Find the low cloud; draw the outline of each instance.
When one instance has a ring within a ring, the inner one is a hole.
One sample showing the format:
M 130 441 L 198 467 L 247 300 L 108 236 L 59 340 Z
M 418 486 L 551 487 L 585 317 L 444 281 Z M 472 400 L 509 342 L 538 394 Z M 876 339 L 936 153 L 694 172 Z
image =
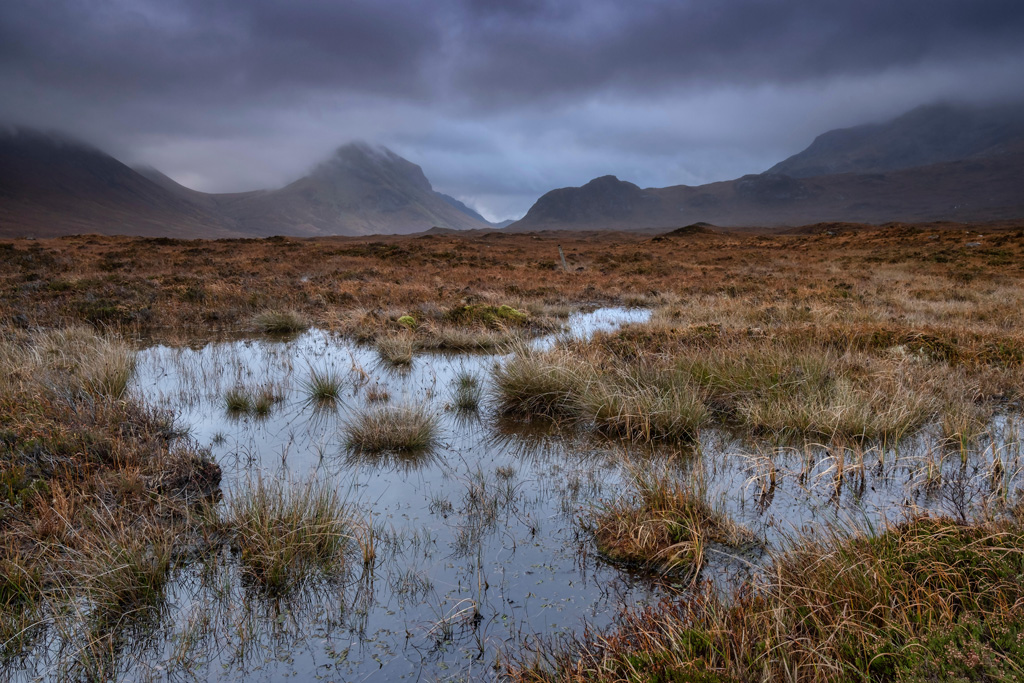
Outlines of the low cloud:
M 707 182 L 763 170 L 830 128 L 881 119 L 934 100 L 989 101 L 1015 96 L 1024 75 L 1024 4 L 1006 0 L 916 0 L 856 3 L 814 0 L 734 0 L 717 3 L 641 0 L 631 3 L 590 0 L 496 2 L 476 0 L 346 2 L 245 0 L 109 0 L 96 2 L 15 0 L 0 7 L 0 119 L 68 131 L 94 142 L 127 161 L 148 163 L 201 190 L 226 191 L 279 185 L 294 179 L 344 141 L 362 138 L 386 144 L 422 166 L 435 185 L 496 219 L 521 215 L 541 192 L 611 172 L 644 186 Z

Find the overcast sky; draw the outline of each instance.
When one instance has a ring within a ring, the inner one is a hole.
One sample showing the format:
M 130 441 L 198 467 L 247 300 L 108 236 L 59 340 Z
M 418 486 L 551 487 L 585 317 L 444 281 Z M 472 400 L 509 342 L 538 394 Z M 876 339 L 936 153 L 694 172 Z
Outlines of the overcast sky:
M 888 118 L 918 105 L 938 101 L 990 102 L 1020 96 L 1024 80 L 1024 3 L 1020 0 L 567 0 L 3 0 L 0 11 L 0 120 L 63 130 L 98 145 L 128 163 L 146 163 L 199 190 L 228 191 L 274 187 L 295 179 L 345 141 L 360 139 L 383 144 L 422 166 L 436 189 L 454 195 L 492 219 L 519 217 L 544 192 L 610 173 L 645 187 L 703 183 L 763 171 L 828 129 Z

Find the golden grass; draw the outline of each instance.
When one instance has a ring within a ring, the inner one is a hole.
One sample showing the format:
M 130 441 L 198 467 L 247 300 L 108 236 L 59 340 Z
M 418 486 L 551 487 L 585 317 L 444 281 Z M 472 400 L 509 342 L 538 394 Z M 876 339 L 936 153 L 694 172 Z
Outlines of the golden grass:
M 593 520 L 587 523 L 592 527 L 598 551 L 611 560 L 661 572 L 696 579 L 705 562 L 707 545 L 712 542 L 729 546 L 749 545 L 757 542 L 752 533 L 710 506 L 698 480 L 683 482 L 678 476 L 664 469 L 653 471 L 635 466 L 631 493 L 598 509 Z
M 232 547 L 237 549 L 245 576 L 266 591 L 276 594 L 298 591 L 310 581 L 338 577 L 345 568 L 345 557 L 353 537 L 355 524 L 350 510 L 334 489 L 325 484 L 312 481 L 302 484 L 286 484 L 277 480 L 269 481 L 259 478 L 234 493 L 226 505 L 221 523 L 230 533 Z
M 927 516 L 890 527 L 877 534 L 836 535 L 818 540 L 798 539 L 792 551 L 779 557 L 762 582 L 724 597 L 707 587 L 692 594 L 624 613 L 618 625 L 604 634 L 591 633 L 574 645 L 549 645 L 508 671 L 510 680 L 523 682 L 642 681 L 697 681 L 716 683 L 743 681 L 790 681 L 808 683 L 871 681 L 1018 680 L 1024 668 L 1024 647 L 1021 636 L 1024 558 L 1020 551 L 1024 538 L 1020 519 L 985 521 L 970 525 Z

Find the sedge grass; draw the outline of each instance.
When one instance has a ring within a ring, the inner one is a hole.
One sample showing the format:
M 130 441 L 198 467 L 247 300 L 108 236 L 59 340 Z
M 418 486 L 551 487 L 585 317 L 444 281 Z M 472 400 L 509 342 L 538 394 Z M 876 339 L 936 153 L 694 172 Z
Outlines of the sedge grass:
M 796 539 L 791 551 L 779 557 L 761 584 L 724 596 L 707 587 L 653 606 L 625 612 L 616 627 L 598 639 L 541 649 L 535 658 L 509 670 L 512 681 L 580 683 L 584 681 L 694 680 L 719 682 L 792 680 L 807 683 L 878 681 L 920 681 L 1017 680 L 1024 669 L 1020 609 L 1024 596 L 1024 556 L 1019 552 L 1024 536 L 1019 519 L 990 520 L 967 524 L 927 516 L 891 526 L 879 533 L 837 533 L 823 537 Z
M 318 407 L 334 407 L 341 397 L 343 382 L 340 374 L 332 369 L 311 369 L 308 378 L 303 381 L 302 385 L 308 402 Z
M 407 366 L 412 363 L 414 348 L 413 334 L 406 332 L 383 335 L 378 337 L 375 343 L 375 347 L 382 361 L 392 366 L 401 367 Z
M 258 313 L 253 320 L 258 329 L 267 334 L 282 335 L 293 334 L 307 330 L 310 325 L 304 315 L 294 310 L 288 309 L 270 309 Z
M 479 409 L 483 394 L 483 388 L 479 377 L 467 371 L 461 371 L 456 376 L 453 382 L 452 397 L 452 404 L 455 409 L 462 412 L 472 412 Z
M 260 478 L 235 493 L 230 499 L 225 510 L 223 524 L 230 532 L 233 546 L 237 549 L 244 574 L 255 584 L 273 594 L 283 594 L 298 590 L 310 581 L 335 577 L 344 570 L 346 553 L 353 536 L 353 516 L 348 506 L 329 485 L 313 481 L 302 484 L 287 484 Z
M 436 416 L 423 405 L 415 404 L 381 405 L 356 414 L 344 427 L 345 443 L 350 450 L 362 453 L 381 453 L 385 452 L 422 453 L 430 451 L 439 443 L 439 429 Z
M 683 482 L 675 475 L 664 470 L 654 471 L 636 470 L 633 477 L 633 493 L 598 509 L 591 525 L 599 552 L 612 560 L 642 567 L 664 573 L 696 578 L 704 564 L 707 545 L 711 542 L 734 546 L 754 543 L 754 537 L 751 532 L 732 521 L 724 514 L 712 508 L 698 482 Z

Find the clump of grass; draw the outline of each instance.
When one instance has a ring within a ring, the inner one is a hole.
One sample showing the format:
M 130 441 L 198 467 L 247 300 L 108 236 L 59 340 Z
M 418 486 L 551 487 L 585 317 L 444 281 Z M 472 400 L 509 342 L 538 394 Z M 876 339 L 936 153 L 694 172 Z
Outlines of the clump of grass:
M 164 589 L 169 579 L 171 566 L 172 542 L 169 528 L 137 519 L 129 520 L 110 517 L 92 522 L 99 525 L 99 533 L 88 539 L 82 553 L 82 561 L 79 567 L 90 601 L 106 619 L 118 619 L 124 613 L 152 609 L 163 599 Z
M 225 407 L 229 414 L 236 415 L 243 415 L 251 413 L 253 409 L 253 399 L 249 390 L 244 387 L 234 387 L 225 391 L 224 400 Z
M 266 418 L 271 414 L 274 405 L 282 401 L 284 396 L 274 391 L 273 387 L 267 386 L 256 389 L 239 385 L 227 390 L 224 395 L 223 401 L 227 413 L 234 417 L 240 417 L 244 415 L 250 415 L 260 418 Z
M 277 394 L 270 388 L 265 387 L 256 393 L 253 402 L 252 411 L 255 416 L 261 418 L 267 418 L 271 413 L 275 404 L 282 400 L 281 396 Z
M 764 583 L 723 598 L 710 588 L 625 614 L 619 626 L 599 640 L 600 645 L 546 651 L 547 668 L 536 664 L 511 671 L 512 681 L 695 680 L 724 681 L 795 680 L 817 683 L 839 681 L 1016 680 L 1024 666 L 1024 648 L 1021 644 L 1020 606 L 1024 596 L 1024 556 L 1019 552 L 1024 536 L 1020 518 L 964 524 L 943 518 L 923 517 L 893 526 L 878 534 L 846 536 L 840 532 L 822 539 L 802 538 L 765 573 Z
M 306 330 L 310 327 L 307 319 L 299 312 L 288 309 L 272 309 L 260 312 L 253 318 L 256 325 L 263 333 L 282 335 L 298 333 Z
M 353 519 L 351 511 L 330 485 L 313 481 L 303 484 L 289 484 L 258 479 L 234 494 L 228 502 L 223 523 L 231 535 L 233 548 L 237 550 L 244 573 L 251 581 L 273 594 L 283 594 L 299 590 L 311 580 L 335 578 L 344 569 L 346 552 L 353 537 Z
M 460 371 L 456 376 L 453 382 L 452 404 L 458 411 L 469 412 L 478 410 L 482 399 L 483 389 L 479 377 L 467 371 Z
M 311 369 L 308 379 L 303 381 L 303 387 L 309 402 L 319 407 L 333 407 L 341 397 L 343 381 L 340 374 L 332 369 Z
M 414 341 L 412 335 L 405 333 L 383 335 L 377 338 L 375 346 L 380 357 L 384 362 L 394 366 L 408 366 L 412 363 L 414 348 Z
M 136 364 L 135 352 L 127 343 L 115 337 L 103 337 L 85 327 L 74 327 L 61 330 L 53 330 L 41 333 L 32 340 L 31 354 L 14 362 L 56 391 L 71 395 L 81 393 L 104 398 L 119 399 L 124 396 L 134 375 Z
M 609 559 L 666 573 L 680 574 L 695 578 L 704 564 L 706 546 L 711 542 L 734 546 L 753 543 L 753 534 L 710 506 L 701 488 L 695 484 L 687 485 L 667 471 L 634 473 L 634 494 L 604 506 L 598 511 L 593 527 L 598 550 Z
M 398 452 L 411 453 L 427 452 L 436 446 L 439 440 L 439 430 L 436 416 L 421 405 L 384 405 L 360 413 L 344 426 L 346 445 L 350 450 L 365 453 Z
M 448 324 L 432 326 L 424 329 L 415 340 L 417 348 L 457 351 L 482 351 L 493 350 L 514 341 L 516 337 L 514 333 L 502 330 L 497 330 L 486 328 L 463 327 Z
M 709 419 L 710 412 L 702 399 L 701 390 L 686 378 L 671 373 L 625 372 L 620 371 L 603 375 L 587 385 L 581 399 L 585 409 L 585 415 L 597 429 L 607 434 L 629 438 L 640 442 L 688 440 L 695 438 L 700 427 Z
M 546 353 L 534 350 L 525 345 L 514 347 L 512 357 L 496 367 L 493 373 L 499 408 L 506 415 L 521 417 L 543 417 L 556 420 L 578 420 L 584 410 L 580 398 L 585 388 L 592 378 L 592 371 L 585 363 L 565 352 L 559 351 Z

